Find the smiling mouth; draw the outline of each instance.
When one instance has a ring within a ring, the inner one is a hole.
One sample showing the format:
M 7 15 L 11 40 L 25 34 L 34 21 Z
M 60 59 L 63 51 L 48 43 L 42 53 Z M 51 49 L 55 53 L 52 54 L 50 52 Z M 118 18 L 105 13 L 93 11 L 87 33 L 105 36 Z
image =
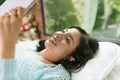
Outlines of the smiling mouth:
M 55 47 L 57 45 L 56 42 L 55 38 L 53 37 L 49 39 L 50 43 L 51 41 L 53 45 L 54 43 Z

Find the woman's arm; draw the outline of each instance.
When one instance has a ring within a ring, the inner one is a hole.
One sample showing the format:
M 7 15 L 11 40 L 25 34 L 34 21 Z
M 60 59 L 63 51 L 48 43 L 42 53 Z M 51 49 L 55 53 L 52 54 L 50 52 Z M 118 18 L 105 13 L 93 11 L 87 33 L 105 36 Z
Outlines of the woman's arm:
M 15 51 L 16 43 L 20 29 L 22 22 L 23 13 L 23 9 L 20 7 L 15 8 L 17 9 L 11 9 L 10 12 L 11 14 L 6 13 L 5 15 L 1 16 L 0 17 L 0 78 L 2 78 L 2 80 L 20 80 L 18 76 L 17 69 L 16 60 L 14 59 L 15 55 Z M 29 12 L 26 15 L 34 11 L 36 7 L 35 6 L 37 6 L 37 2 L 36 5 L 31 8 Z
M 20 7 L 15 8 L 17 9 L 11 9 L 10 11 L 11 15 L 10 15 L 7 13 L 6 13 L 2 16 L 0 16 L 0 58 L 5 59 L 14 58 L 15 45 L 17 40 L 20 29 L 22 22 L 23 9 Z
M 17 74 L 16 60 L 12 59 L 1 59 L 0 62 L 0 80 L 20 80 L 18 73 Z
M 16 60 L 14 59 L 15 53 L 15 47 L 17 39 L 20 29 L 22 22 L 23 9 L 20 7 L 15 8 L 17 9 L 11 9 L 10 12 L 11 14 L 6 13 L 2 16 L 0 16 L 0 79 L 5 80 L 20 80 L 17 73 L 16 64 Z

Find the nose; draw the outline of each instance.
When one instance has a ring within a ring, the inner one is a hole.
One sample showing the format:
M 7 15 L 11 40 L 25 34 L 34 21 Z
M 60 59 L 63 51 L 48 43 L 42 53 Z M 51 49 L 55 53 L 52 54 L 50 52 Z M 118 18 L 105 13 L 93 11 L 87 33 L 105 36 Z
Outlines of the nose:
M 61 32 L 63 31 L 58 31 L 54 33 L 55 37 L 61 39 L 63 39 L 67 37 L 69 35 L 66 33 Z

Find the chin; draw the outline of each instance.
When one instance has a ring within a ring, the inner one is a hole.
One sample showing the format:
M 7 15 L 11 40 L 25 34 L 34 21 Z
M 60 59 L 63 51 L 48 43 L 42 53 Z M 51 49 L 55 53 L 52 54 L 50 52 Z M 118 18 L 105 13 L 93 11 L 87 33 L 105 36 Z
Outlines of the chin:
M 46 48 L 49 43 L 49 40 L 46 40 L 44 44 L 45 44 L 45 46 Z

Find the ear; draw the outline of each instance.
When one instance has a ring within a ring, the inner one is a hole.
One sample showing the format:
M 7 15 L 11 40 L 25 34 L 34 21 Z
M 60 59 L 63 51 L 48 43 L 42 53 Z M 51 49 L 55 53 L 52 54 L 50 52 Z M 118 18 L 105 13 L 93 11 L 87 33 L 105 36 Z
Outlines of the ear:
M 68 58 L 70 62 L 74 62 L 75 60 L 76 59 L 72 56 L 71 56 Z

